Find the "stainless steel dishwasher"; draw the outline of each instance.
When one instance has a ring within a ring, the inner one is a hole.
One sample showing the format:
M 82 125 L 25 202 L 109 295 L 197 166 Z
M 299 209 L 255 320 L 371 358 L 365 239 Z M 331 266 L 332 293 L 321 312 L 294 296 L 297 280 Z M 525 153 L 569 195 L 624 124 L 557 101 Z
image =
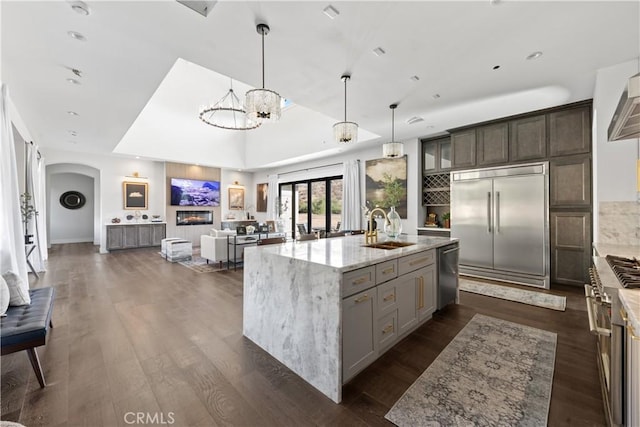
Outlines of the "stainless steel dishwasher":
M 458 281 L 459 246 L 458 242 L 438 248 L 437 252 L 439 272 L 438 279 L 438 309 L 441 309 L 451 302 L 455 301 L 457 297 Z

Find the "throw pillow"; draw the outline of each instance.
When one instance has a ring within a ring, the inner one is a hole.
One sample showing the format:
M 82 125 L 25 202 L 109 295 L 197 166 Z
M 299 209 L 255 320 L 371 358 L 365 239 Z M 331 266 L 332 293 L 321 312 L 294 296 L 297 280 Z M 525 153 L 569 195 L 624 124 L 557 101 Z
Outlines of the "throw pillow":
M 2 276 L 0 276 L 0 317 L 6 316 L 6 312 L 9 305 L 10 295 L 8 286 L 6 282 Z
M 8 286 L 10 294 L 9 306 L 15 306 L 28 305 L 31 303 L 30 296 L 28 290 L 28 284 L 25 286 L 23 282 L 19 276 L 12 271 L 7 271 L 7 272 L 2 274 L 2 275 Z

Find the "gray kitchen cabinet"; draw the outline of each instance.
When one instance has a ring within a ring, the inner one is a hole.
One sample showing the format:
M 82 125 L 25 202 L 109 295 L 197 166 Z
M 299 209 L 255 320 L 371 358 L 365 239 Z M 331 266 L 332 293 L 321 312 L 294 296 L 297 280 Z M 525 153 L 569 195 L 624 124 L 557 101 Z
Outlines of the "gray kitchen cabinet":
M 551 279 L 552 283 L 575 285 L 581 286 L 589 281 L 588 272 L 591 262 L 591 216 L 590 212 L 566 211 L 551 211 L 550 216 L 550 239 L 551 261 Z
M 165 238 L 166 234 L 166 224 L 133 224 L 111 225 L 106 225 L 107 239 L 107 250 L 127 249 L 144 247 L 157 246 L 161 246 L 161 240 Z
M 546 115 L 536 116 L 513 120 L 509 122 L 509 157 L 511 162 L 516 162 L 534 160 L 540 160 L 546 158 Z
M 491 165 L 504 164 L 509 161 L 509 127 L 507 122 L 478 127 L 476 131 L 477 147 L 477 166 L 487 166 Z
M 415 274 L 406 274 L 397 279 L 397 296 L 398 315 L 397 319 L 398 325 L 398 335 L 400 336 L 405 335 L 413 329 L 418 323 L 418 313 L 416 309 L 417 305 L 416 301 L 417 275 Z
M 422 142 L 423 158 L 422 156 L 423 164 L 423 173 L 431 173 L 448 170 L 451 168 L 451 140 L 450 136 L 445 138 L 440 138 L 432 140 L 423 140 Z
M 418 319 L 418 323 L 431 317 L 437 307 L 437 269 L 435 264 L 419 270 L 416 279 L 416 307 Z
M 586 155 L 568 156 L 552 159 L 550 162 L 550 204 L 551 208 L 558 207 L 591 207 L 591 160 L 590 155 Z
M 451 133 L 451 143 L 452 169 L 457 169 L 474 167 L 476 164 L 476 132 L 475 128 L 465 130 Z
M 589 153 L 591 149 L 591 106 L 581 106 L 581 107 L 562 110 L 550 113 L 547 116 L 549 140 L 549 152 L 550 156 L 558 156 L 585 153 Z
M 379 337 L 377 331 L 378 322 L 377 315 L 377 297 L 376 288 L 371 288 L 362 292 L 343 299 L 342 306 L 343 326 L 342 330 L 343 336 L 342 340 L 343 346 L 343 382 L 352 377 L 376 359 L 378 355 L 378 341 Z

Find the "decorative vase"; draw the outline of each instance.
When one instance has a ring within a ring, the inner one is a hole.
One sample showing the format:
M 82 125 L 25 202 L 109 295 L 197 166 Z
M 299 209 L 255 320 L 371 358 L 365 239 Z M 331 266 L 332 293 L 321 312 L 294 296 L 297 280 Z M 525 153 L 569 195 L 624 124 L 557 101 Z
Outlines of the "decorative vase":
M 384 231 L 390 238 L 395 239 L 400 235 L 402 230 L 402 226 L 401 219 L 394 206 L 392 206 L 387 216 L 388 221 L 386 222 L 384 227 Z

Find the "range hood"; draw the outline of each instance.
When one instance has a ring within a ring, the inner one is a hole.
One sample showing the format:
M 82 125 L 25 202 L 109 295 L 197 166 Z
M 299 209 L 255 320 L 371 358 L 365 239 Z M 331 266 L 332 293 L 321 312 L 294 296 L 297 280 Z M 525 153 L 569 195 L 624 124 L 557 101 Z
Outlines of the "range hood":
M 629 79 L 627 87 L 622 94 L 619 102 L 608 129 L 608 141 L 614 141 L 640 137 L 640 73 L 633 76 Z

